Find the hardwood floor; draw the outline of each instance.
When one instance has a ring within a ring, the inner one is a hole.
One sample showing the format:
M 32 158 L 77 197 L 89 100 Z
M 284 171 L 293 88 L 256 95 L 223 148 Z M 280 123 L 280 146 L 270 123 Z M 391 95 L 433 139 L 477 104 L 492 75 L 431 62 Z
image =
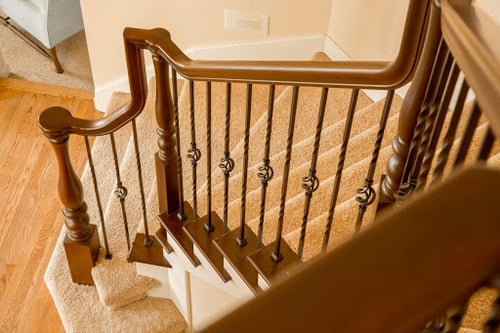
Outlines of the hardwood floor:
M 0 321 L 0 332 L 65 332 L 49 293 L 42 278 L 63 223 L 57 191 L 57 165 L 50 145 L 39 129 L 37 123 L 38 114 L 47 107 L 57 105 L 65 107 L 76 116 L 86 118 L 98 118 L 101 114 L 95 111 L 91 93 L 30 83 L 24 81 L 0 78 Z M 82 173 L 86 160 L 85 148 L 83 139 L 74 138 L 69 141 L 73 152 L 72 159 L 77 173 Z

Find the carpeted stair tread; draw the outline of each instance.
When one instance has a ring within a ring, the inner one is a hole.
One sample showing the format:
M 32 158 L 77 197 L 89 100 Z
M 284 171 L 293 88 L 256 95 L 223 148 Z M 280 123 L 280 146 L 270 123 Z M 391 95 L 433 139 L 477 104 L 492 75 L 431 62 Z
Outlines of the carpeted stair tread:
M 51 281 L 47 283 L 59 310 L 66 319 L 62 322 L 80 322 L 78 315 L 62 309 L 74 301 L 66 299 L 64 291 L 67 287 L 82 303 L 86 297 L 90 299 L 89 313 L 104 316 L 104 325 L 111 323 L 121 331 L 152 331 L 176 331 L 186 325 L 172 302 L 158 299 L 142 298 L 146 291 L 155 284 L 155 280 L 134 276 L 132 265 L 125 262 L 126 251 L 119 202 L 112 194 L 106 207 L 107 226 L 114 245 L 118 240 L 122 243 L 121 248 L 110 246 L 115 258 L 110 261 L 100 260 L 93 272 L 97 288 L 74 286 L 70 281 L 60 241 L 47 273 Z M 357 214 L 356 189 L 362 186 L 370 160 L 383 101 L 373 103 L 360 91 L 345 167 L 330 236 L 329 249 L 337 246 L 352 236 Z M 344 124 L 351 91 L 343 89 L 330 89 L 318 164 L 320 188 L 314 193 L 309 215 L 303 259 L 308 260 L 320 252 L 326 223 Z M 301 186 L 309 167 L 321 90 L 317 88 L 300 88 L 294 145 L 284 220 L 283 237 L 295 251 L 299 240 L 304 206 L 304 191 Z M 197 175 L 199 215 L 204 215 L 206 207 L 207 172 L 212 173 L 213 207 L 222 217 L 223 174 L 218 166 L 223 150 L 226 83 L 212 83 L 212 170 L 206 170 L 206 83 L 195 83 L 196 131 L 197 144 L 202 153 Z M 275 174 L 268 189 L 264 238 L 265 245 L 274 241 L 279 211 L 279 199 L 292 91 L 291 87 L 277 86 L 271 143 L 271 159 Z M 250 137 L 250 153 L 246 219 L 253 230 L 257 232 L 261 193 L 260 179 L 255 176 L 262 161 L 267 120 L 268 86 L 254 85 Z M 238 226 L 241 207 L 241 172 L 246 92 L 246 84 L 233 84 L 230 145 L 236 165 L 231 175 L 230 196 L 230 229 Z M 140 146 L 145 150 L 141 153 L 148 209 L 146 214 L 151 224 L 150 231 L 156 231 L 155 218 L 158 209 L 154 168 L 154 153 L 157 149 L 157 135 L 155 129 L 153 88 L 144 112 L 137 120 Z M 123 178 L 129 191 L 127 203 L 132 241 L 136 231 L 143 231 L 142 209 L 137 189 L 134 143 L 130 136 L 130 129 L 124 128 L 116 134 Z M 181 91 L 179 98 L 181 137 L 181 154 L 183 161 L 185 196 L 188 200 L 191 195 L 191 163 L 186 157 L 191 142 L 188 88 Z M 390 141 L 396 130 L 401 98 L 395 97 L 374 180 L 379 181 L 381 173 L 385 172 L 385 162 L 392 152 Z M 170 328 L 153 329 L 140 317 L 134 329 L 124 326 L 130 319 L 123 316 L 146 317 L 145 308 L 155 306 L 147 316 L 172 318 L 171 321 L 159 319 L 155 321 Z M 109 138 L 97 138 L 94 147 L 96 156 L 110 155 Z M 115 179 L 114 169 L 108 160 L 101 160 L 107 167 L 97 173 L 106 179 Z M 366 211 L 363 227 L 369 227 L 374 216 L 374 204 Z M 127 278 L 122 286 L 114 287 L 110 281 L 115 280 L 112 272 Z M 128 95 L 115 95 L 111 108 L 115 108 L 126 101 Z M 102 193 L 112 193 L 115 181 L 102 183 Z M 93 201 L 93 189 L 85 188 L 87 202 Z M 100 221 L 94 207 L 89 210 L 92 221 Z M 99 297 L 112 307 L 120 307 L 112 311 L 100 303 Z M 472 144 L 476 150 L 480 140 L 479 135 Z M 318 54 L 314 60 L 325 61 L 324 55 Z M 88 169 L 83 181 L 90 185 Z M 125 301 L 120 298 L 123 293 L 130 297 Z M 493 155 L 500 151 L 499 145 L 494 148 Z M 114 324 L 120 317 L 124 323 Z M 452 148 L 456 151 L 458 138 Z M 72 326 L 68 331 L 78 331 Z M 108 327 L 95 325 L 90 328 Z
M 376 133 L 384 101 L 379 101 L 366 107 L 355 114 L 354 121 L 351 131 L 351 140 L 354 140 L 356 136 L 371 130 L 371 133 Z M 324 128 L 322 132 L 319 153 L 321 155 L 331 151 L 337 146 L 337 150 L 333 153 L 338 155 L 338 148 L 341 143 L 345 122 L 345 118 L 329 126 Z M 306 168 L 302 177 L 306 176 L 308 172 L 314 141 L 314 133 L 310 133 L 312 135 L 297 143 L 293 147 L 293 151 L 292 156 L 294 168 L 292 169 Z M 263 164 L 260 161 L 248 169 L 247 193 L 261 187 L 261 179 L 257 177 L 258 169 Z M 280 151 L 270 158 L 271 164 L 273 166 L 275 179 L 281 175 L 283 168 L 275 167 L 284 165 L 285 155 L 285 151 Z M 237 189 L 241 187 L 241 173 L 231 174 L 229 187 Z M 401 105 L 401 97 L 395 96 L 390 115 L 395 116 Z M 241 194 L 239 191 L 230 191 L 229 201 L 237 200 Z M 213 187 L 213 192 L 220 194 L 223 190 L 224 183 L 222 182 Z M 214 197 L 215 204 L 213 205 L 218 208 L 222 203 L 223 197 L 220 195 Z M 348 160 L 353 158 L 352 150 L 353 145 L 351 141 L 347 164 L 352 163 Z M 330 169 L 328 172 L 332 173 L 331 167 L 327 169 L 321 166 L 317 168 L 319 172 Z M 385 137 L 386 142 L 391 138 Z M 365 156 L 371 153 L 366 151 Z M 369 142 L 375 141 L 371 138 Z
M 116 309 L 145 298 L 148 290 L 158 287 L 160 283 L 153 279 L 137 275 L 136 271 L 135 264 L 131 263 L 127 263 L 123 265 L 118 265 L 108 260 L 103 260 L 93 268 L 92 273 L 99 298 L 104 305 L 112 309 Z
M 219 161 L 224 155 L 225 120 L 226 106 L 226 83 L 212 82 L 211 108 L 212 164 L 212 170 L 220 170 L 218 167 Z M 206 82 L 194 82 L 194 89 L 195 93 L 194 102 L 195 118 L 196 126 L 195 130 L 197 147 L 201 153 L 199 164 L 205 167 L 199 167 L 197 177 L 200 188 L 207 179 L 206 158 L 207 113 L 206 90 Z M 247 84 L 233 83 L 231 87 L 231 112 L 229 141 L 231 150 L 243 136 L 244 130 L 246 104 L 240 102 L 247 99 Z M 191 163 L 187 156 L 192 143 L 191 130 L 189 84 L 186 83 L 179 96 L 179 115 L 181 151 L 181 156 L 183 160 L 183 170 L 191 170 Z M 258 121 L 267 109 L 269 87 L 265 85 L 253 85 L 252 92 L 252 110 L 250 122 L 251 126 Z M 185 183 L 190 183 L 192 178 L 190 172 L 184 172 Z M 284 87 L 277 86 L 276 95 L 280 94 Z
M 112 331 L 145 332 L 157 331 L 180 332 L 186 328 L 185 320 L 170 300 L 145 298 L 147 290 L 157 285 L 157 280 L 137 276 L 132 264 L 127 263 L 125 259 L 127 254 L 122 222 L 106 221 L 107 230 L 111 251 L 115 260 L 102 260 L 103 250 L 98 265 L 94 267 L 93 274 L 97 287 L 76 285 L 71 280 L 62 243 L 65 232 L 64 227 L 46 272 L 45 281 L 51 293 L 66 330 L 70 332 L 93 331 Z M 97 137 L 92 150 L 95 164 L 104 164 L 104 167 L 96 167 L 101 198 L 105 206 L 106 194 L 112 193 L 116 183 L 109 137 Z M 89 168 L 87 167 L 82 178 L 86 199 L 89 204 L 89 215 L 92 221 L 98 224 L 102 247 L 104 246 L 103 233 L 98 222 L 100 218 L 95 204 L 95 197 Z M 127 126 L 115 133 L 118 154 L 119 158 L 131 152 L 132 140 Z M 127 103 L 130 98 L 128 94 L 115 94 L 110 104 L 109 112 Z M 154 180 L 154 174 L 146 170 L 145 175 L 150 188 Z M 151 116 L 143 121 L 154 128 L 154 121 Z M 107 205 L 107 217 L 110 217 L 114 205 Z M 152 165 L 151 158 L 145 158 L 147 164 Z M 135 235 L 134 226 L 131 224 L 131 235 Z M 139 118 L 137 124 L 142 127 L 144 125 Z M 120 169 L 124 171 L 128 167 L 122 164 Z M 141 211 L 135 207 L 139 215 Z M 116 200 L 111 194 L 111 200 Z M 101 300 L 106 301 L 105 306 Z M 105 179 L 113 181 L 101 181 Z M 144 132 L 155 132 L 151 130 Z M 127 212 L 131 211 L 129 206 Z
M 101 194 L 110 193 L 105 210 L 105 219 L 107 236 L 112 257 L 110 260 L 106 260 L 101 256 L 92 272 L 99 296 L 105 305 L 114 308 L 126 305 L 145 297 L 148 290 L 157 286 L 157 281 L 149 278 L 138 276 L 135 272 L 135 267 L 127 262 L 128 252 L 124 222 L 121 210 L 120 201 L 112 191 L 102 189 Z M 135 143 L 132 137 L 132 130 L 131 125 L 127 125 L 121 131 L 128 133 L 129 138 L 122 154 L 118 154 L 121 181 L 127 189 L 126 206 L 126 215 L 130 236 L 130 242 L 132 242 L 142 220 L 142 206 L 140 196 L 140 190 L 136 160 Z M 145 142 L 155 142 L 157 138 L 154 129 L 154 115 L 153 111 L 154 100 L 149 97 L 145 110 L 136 120 L 137 127 L 142 129 L 138 133 L 138 141 L 142 147 Z M 153 154 L 140 154 L 144 189 L 148 193 L 155 179 Z M 101 187 L 108 183 L 115 185 L 117 181 L 114 172 L 113 154 L 109 151 L 96 162 L 96 169 L 111 169 L 112 173 L 109 177 L 107 182 L 102 181 L 98 182 Z M 116 282 L 116 276 L 109 277 L 108 272 L 120 272 L 124 275 Z M 101 237 L 103 237 L 103 231 L 99 230 Z M 114 137 L 117 143 L 119 138 Z
M 376 120 L 373 126 L 352 137 L 348 146 L 346 162 L 344 168 L 340 194 L 338 200 L 338 205 L 356 194 L 356 189 L 362 187 L 371 157 L 372 147 L 366 142 L 374 142 L 377 134 L 379 113 L 375 112 L 377 108 L 382 108 L 383 103 L 376 103 L 368 108 L 371 112 L 377 114 Z M 288 188 L 285 216 L 285 232 L 290 231 L 301 223 L 303 209 L 304 191 L 302 187 L 303 179 L 308 173 L 310 162 L 306 162 L 291 171 L 290 176 L 290 184 Z M 316 202 L 318 197 L 329 199 L 324 201 L 329 202 L 330 194 L 333 187 L 334 175 L 339 156 L 340 148 L 337 144 L 336 148 L 329 148 L 320 155 L 317 167 L 318 171 L 317 175 L 320 181 L 320 186 L 314 195 L 309 216 L 312 218 L 328 209 L 328 205 L 323 205 L 319 208 Z M 261 198 L 261 190 L 260 186 L 247 194 L 247 205 L 246 216 L 250 226 L 255 229 L 258 222 Z M 269 195 L 266 201 L 266 227 L 272 229 L 278 218 L 280 199 L 278 195 Z M 235 198 L 229 205 L 231 221 L 239 221 L 241 201 Z M 269 193 L 279 193 L 281 187 L 282 177 L 275 177 L 269 184 L 268 189 Z M 379 165 L 384 165 L 389 153 L 390 136 L 385 136 L 381 147 L 386 147 L 384 156 L 380 158 Z M 390 133 L 395 130 L 398 116 L 394 114 L 390 119 L 386 130 Z M 275 237 L 274 233 L 267 229 L 264 237 Z M 370 127 L 370 122 L 365 124 Z M 398 101 L 394 105 L 398 107 Z
M 298 109 L 295 124 L 295 131 L 293 141 L 296 144 L 314 135 L 317 120 L 315 116 L 311 117 L 311 114 L 316 115 L 320 99 L 321 89 L 304 87 L 300 89 L 298 100 Z M 289 87 L 276 99 L 274 108 L 270 152 L 270 157 L 283 152 L 286 146 L 288 135 L 288 127 L 291 101 L 293 88 Z M 350 90 L 342 89 L 330 89 L 323 125 L 324 128 L 328 127 L 344 118 L 348 108 L 350 96 Z M 267 113 L 250 129 L 249 167 L 261 163 L 263 156 L 267 124 Z M 243 138 L 232 151 L 231 156 L 235 162 L 235 167 L 232 173 L 235 175 L 241 172 L 244 150 Z M 361 110 L 372 103 L 367 96 L 361 93 L 357 104 L 357 110 Z M 213 183 L 216 184 L 223 181 L 223 175 L 218 171 L 213 176 Z M 273 167 L 276 172 L 281 172 L 283 168 L 281 164 L 275 164 Z M 291 168 L 295 167 L 295 160 L 292 160 Z

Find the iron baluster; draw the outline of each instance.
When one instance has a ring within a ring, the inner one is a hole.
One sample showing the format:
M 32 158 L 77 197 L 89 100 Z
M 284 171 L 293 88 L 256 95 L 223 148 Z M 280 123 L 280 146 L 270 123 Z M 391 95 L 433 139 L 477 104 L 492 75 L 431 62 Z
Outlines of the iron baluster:
M 222 170 L 224 174 L 224 199 L 223 216 L 223 220 L 224 232 L 228 232 L 228 207 L 229 185 L 229 181 L 230 173 L 234 168 L 234 162 L 230 155 L 230 126 L 231 104 L 231 96 L 232 88 L 231 83 L 227 83 L 226 88 L 226 103 L 225 124 L 224 147 L 224 157 L 221 158 L 219 166 Z
M 140 153 L 138 140 L 136 120 L 134 118 L 132 121 L 133 134 L 135 151 L 137 168 L 139 184 L 140 193 L 141 197 L 141 204 L 142 208 L 143 220 L 145 235 L 144 246 L 151 247 L 152 243 L 152 240 L 149 233 L 148 223 L 147 216 L 146 203 L 144 190 L 142 170 L 142 166 L 140 158 Z
M 184 211 L 184 192 L 183 183 L 182 160 L 180 152 L 181 151 L 180 138 L 179 112 L 178 97 L 178 92 L 177 75 L 176 71 L 172 68 L 172 89 L 174 109 L 174 125 L 176 133 L 177 143 L 177 167 L 178 171 L 177 178 L 178 176 L 179 189 L 178 193 L 179 197 L 179 210 L 177 214 L 178 219 L 182 221 L 186 219 L 187 217 Z
M 334 214 L 340 187 L 340 184 L 342 176 L 347 150 L 350 135 L 355 111 L 358 97 L 359 93 L 359 89 L 353 89 L 351 97 L 350 104 L 348 112 L 346 119 L 342 142 L 340 154 L 336 172 L 334 184 L 330 201 L 330 205 L 322 244 L 322 252 L 326 252 L 327 247 L 329 240 L 331 228 L 333 221 Z
M 316 175 L 316 170 L 321 137 L 328 94 L 328 88 L 323 88 L 320 103 L 316 128 L 314 142 L 313 150 L 311 158 L 311 162 L 308 176 L 304 177 L 302 187 L 305 191 L 305 201 L 298 249 L 298 258 L 301 260 L 303 253 L 305 238 L 310 206 L 313 194 L 319 188 L 319 180 Z
M 252 100 L 252 85 L 248 83 L 247 88 L 246 113 L 245 118 L 244 150 L 243 162 L 242 169 L 242 178 L 241 201 L 240 231 L 239 235 L 236 239 L 237 244 L 241 247 L 246 245 L 248 243 L 245 237 L 245 224 L 247 185 L 248 172 L 249 144 L 251 112 Z
M 215 228 L 212 222 L 212 213 L 211 215 L 212 207 L 212 190 L 211 188 L 212 184 L 212 180 L 211 173 L 212 175 L 211 158 L 211 116 L 212 112 L 211 107 L 211 82 L 207 81 L 206 85 L 206 89 L 207 119 L 206 138 L 207 160 L 207 221 L 204 227 L 207 232 L 212 232 Z
M 90 167 L 96 199 L 101 225 L 101 229 L 102 229 L 105 247 L 105 259 L 112 259 L 112 254 L 110 253 L 106 229 L 104 216 L 98 187 L 97 183 L 97 179 L 96 175 L 95 168 L 89 142 L 88 136 L 84 136 L 85 140 L 86 149 L 88 158 L 88 162 Z
M 190 114 L 191 140 L 190 149 L 188 149 L 188 153 L 187 158 L 191 161 L 192 167 L 192 184 L 193 206 L 193 214 L 195 220 L 198 216 L 197 207 L 197 163 L 201 157 L 201 151 L 197 148 L 196 139 L 195 121 L 194 100 L 194 82 L 190 80 L 189 84 Z
M 465 130 L 460 143 L 459 149 L 454 162 L 454 169 L 464 161 L 466 157 L 472 141 L 473 136 L 478 124 L 481 114 L 480 108 L 476 102 L 473 107 L 472 111 L 467 122 Z
M 490 125 L 489 127 L 488 125 L 487 131 L 484 136 L 481 145 L 480 150 L 478 153 L 476 160 L 479 161 L 486 161 L 490 155 L 491 152 L 495 141 L 495 137 L 493 132 Z
M 426 91 L 422 106 L 418 116 L 416 125 L 413 131 L 413 136 L 411 140 L 409 152 L 406 160 L 400 185 L 395 197 L 397 201 L 401 201 L 408 196 L 411 191 L 416 187 L 417 181 L 414 170 L 417 163 L 418 153 L 426 122 L 430 109 L 432 100 L 431 96 L 436 90 L 438 76 L 437 74 L 439 69 L 442 68 L 447 49 L 447 48 L 442 38 L 439 45 L 438 54 L 435 60 L 432 68 L 430 81 L 426 89 Z
M 387 91 L 387 94 L 383 110 L 381 116 L 375 144 L 366 178 L 365 179 L 363 187 L 357 190 L 357 195 L 355 198 L 359 205 L 357 218 L 355 226 L 355 234 L 360 230 L 363 219 L 368 206 L 370 206 L 376 199 L 376 192 L 373 188 L 373 179 L 385 131 L 391 108 L 394 95 L 394 90 Z
M 262 241 L 263 235 L 263 231 L 265 211 L 265 207 L 268 183 L 273 176 L 274 172 L 272 167 L 271 167 L 269 158 L 270 152 L 270 145 L 272 130 L 273 115 L 274 109 L 275 90 L 275 86 L 271 85 L 269 90 L 268 109 L 268 113 L 266 131 L 265 146 L 264 151 L 263 164 L 258 169 L 259 171 L 257 175 L 261 180 L 261 203 L 259 216 L 258 237 L 258 248 L 261 248 L 263 245 Z
M 429 86 L 430 97 L 428 101 L 428 114 L 425 120 L 421 134 L 421 139 L 418 145 L 417 153 L 410 176 L 411 191 L 415 190 L 418 186 L 418 182 L 423 159 L 429 142 L 432 129 L 437 113 L 439 103 L 438 100 L 442 96 L 450 69 L 453 62 L 453 59 L 445 42 L 442 40 L 439 56 L 437 60 L 433 72 L 433 84 Z
M 298 104 L 299 86 L 294 86 L 293 89 L 290 117 L 289 122 L 288 133 L 285 162 L 284 167 L 280 201 L 280 207 L 278 220 L 277 227 L 277 235 L 275 249 L 271 256 L 272 260 L 273 260 L 277 263 L 283 260 L 283 256 L 281 252 L 281 237 L 283 229 L 286 198 L 288 181 L 289 174 L 294 132 L 296 115 L 297 111 Z
M 444 90 L 444 95 L 440 102 L 441 103 L 435 102 L 431 110 L 426 127 L 424 138 L 421 145 L 423 157 L 421 165 L 419 166 L 418 181 L 416 190 L 420 190 L 424 188 L 427 182 L 427 177 L 430 171 L 432 162 L 445 118 L 458 77 L 459 73 L 459 68 L 454 63 L 453 57 L 449 53 L 449 57 L 443 69 L 442 80 L 445 84 L 441 82 L 437 93 L 439 97 L 442 96 Z
M 113 156 L 115 170 L 115 174 L 117 181 L 116 187 L 114 193 L 119 200 L 121 209 L 124 227 L 127 245 L 128 250 L 130 251 L 131 244 L 130 243 L 130 236 L 129 231 L 128 220 L 125 205 L 125 200 L 127 196 L 128 192 L 127 188 L 123 184 L 121 178 L 119 165 L 115 138 L 113 133 L 110 133 L 110 138 Z
M 449 158 L 449 154 L 453 144 L 458 127 L 458 125 L 462 115 L 467 94 L 469 90 L 469 87 L 466 81 L 464 80 L 461 87 L 457 100 L 456 104 L 451 117 L 447 132 L 445 135 L 440 152 L 439 152 L 436 166 L 434 169 L 432 181 L 433 184 L 439 180 L 442 176 L 447 163 Z

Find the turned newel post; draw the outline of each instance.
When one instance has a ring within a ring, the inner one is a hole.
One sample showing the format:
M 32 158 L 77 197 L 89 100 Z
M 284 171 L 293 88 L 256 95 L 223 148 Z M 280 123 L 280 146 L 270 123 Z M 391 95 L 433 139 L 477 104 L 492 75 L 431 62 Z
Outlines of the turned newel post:
M 381 196 L 379 209 L 396 200 L 396 194 L 400 186 L 403 177 L 409 154 L 410 147 L 417 121 L 424 99 L 441 38 L 440 17 L 439 1 L 433 1 L 425 43 L 415 75 L 412 81 L 411 86 L 406 96 L 402 105 L 399 117 L 398 131 L 396 137 L 392 140 L 393 154 L 389 159 L 387 163 L 386 175 L 381 184 Z
M 53 107 L 42 112 L 39 117 L 39 124 L 44 134 L 49 140 L 52 145 L 57 159 L 59 172 L 58 187 L 59 196 L 63 205 L 62 210 L 65 220 L 67 231 L 64 242 L 64 246 L 73 282 L 84 284 L 93 284 L 93 280 L 91 274 L 91 270 L 95 263 L 99 252 L 100 244 L 97 230 L 95 226 L 90 224 L 82 184 L 71 164 L 68 147 L 69 132 L 66 124 L 72 117 L 68 110 L 58 107 Z
M 176 117 L 175 107 L 172 98 L 169 81 L 168 66 L 165 60 L 154 53 L 153 60 L 155 69 L 156 81 L 156 113 L 158 141 L 158 151 L 155 156 L 159 204 L 160 213 L 167 212 L 169 215 L 177 212 L 180 219 L 184 219 L 184 214 L 182 210 L 182 203 L 180 199 L 180 184 L 182 181 L 182 177 L 177 149 L 176 129 L 174 124 Z

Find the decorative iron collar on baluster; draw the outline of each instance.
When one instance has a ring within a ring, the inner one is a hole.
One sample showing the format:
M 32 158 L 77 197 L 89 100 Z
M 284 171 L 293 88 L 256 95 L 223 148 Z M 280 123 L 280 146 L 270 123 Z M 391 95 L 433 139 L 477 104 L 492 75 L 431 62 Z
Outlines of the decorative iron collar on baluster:
M 219 166 L 219 168 L 221 168 L 224 173 L 225 176 L 229 176 L 230 172 L 234 169 L 234 160 L 230 157 L 228 153 L 225 153 L 223 158 L 221 158 Z
M 271 180 L 274 174 L 274 170 L 273 169 L 270 165 L 270 160 L 268 159 L 263 159 L 263 165 L 258 168 L 259 173 L 258 171 L 257 175 L 261 180 L 262 185 L 267 186 L 269 181 Z
M 304 183 L 302 184 L 302 188 L 307 191 L 304 193 L 308 196 L 312 196 L 312 195 L 319 187 L 319 180 L 316 176 L 316 170 L 311 170 L 310 168 L 308 176 L 304 177 L 303 179 Z
M 355 199 L 359 204 L 359 210 L 363 212 L 365 212 L 368 206 L 372 204 L 375 201 L 376 197 L 376 193 L 372 186 L 373 184 L 373 180 L 365 179 L 364 187 L 357 189 L 358 196 L 355 197 Z

